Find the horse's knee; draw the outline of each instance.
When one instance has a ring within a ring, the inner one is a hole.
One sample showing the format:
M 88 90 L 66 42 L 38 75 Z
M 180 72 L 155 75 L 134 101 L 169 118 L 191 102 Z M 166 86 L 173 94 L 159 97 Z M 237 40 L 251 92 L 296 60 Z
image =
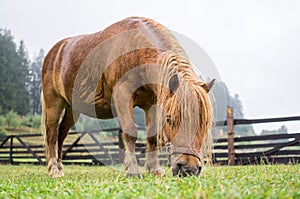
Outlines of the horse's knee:
M 126 126 L 122 127 L 123 136 L 125 136 L 131 139 L 136 138 L 137 138 L 138 134 L 138 132 L 134 124 L 127 124 Z
M 153 137 L 148 137 L 147 140 L 147 152 L 153 152 L 157 150 L 157 140 L 156 136 L 151 136 Z
M 138 134 L 136 129 L 132 129 L 130 130 L 126 128 L 123 132 L 122 135 L 123 139 L 125 143 L 125 147 L 127 145 L 128 147 L 128 145 L 132 146 L 130 145 L 135 145 L 135 143 L 137 139 Z

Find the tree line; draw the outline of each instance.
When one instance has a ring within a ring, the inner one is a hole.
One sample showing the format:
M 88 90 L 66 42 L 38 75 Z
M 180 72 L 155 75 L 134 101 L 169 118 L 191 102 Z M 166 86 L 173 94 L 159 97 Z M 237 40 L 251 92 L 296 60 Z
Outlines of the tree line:
M 233 107 L 233 115 L 235 119 L 245 119 L 244 109 L 242 103 L 242 102 L 238 94 L 236 94 L 232 96 L 227 86 L 224 82 L 216 82 L 212 90 L 213 94 L 212 102 L 214 109 L 214 120 L 217 121 L 223 121 L 227 119 L 227 106 L 229 106 Z M 252 125 L 241 125 L 239 126 L 235 126 L 235 134 L 238 136 L 243 136 L 247 135 L 252 136 L 250 135 L 255 135 L 255 133 Z M 215 138 L 227 136 L 227 127 L 223 126 L 225 127 L 215 128 L 213 132 Z
M 16 42 L 15 43 L 14 38 L 9 30 L 4 29 L 0 29 L 0 110 L 0 114 L 6 114 L 13 111 L 20 115 L 25 115 L 29 113 L 34 114 L 41 114 L 40 99 L 41 71 L 42 64 L 44 57 L 44 52 L 42 48 L 38 55 L 32 60 L 29 59 L 28 53 L 25 46 L 24 41 Z

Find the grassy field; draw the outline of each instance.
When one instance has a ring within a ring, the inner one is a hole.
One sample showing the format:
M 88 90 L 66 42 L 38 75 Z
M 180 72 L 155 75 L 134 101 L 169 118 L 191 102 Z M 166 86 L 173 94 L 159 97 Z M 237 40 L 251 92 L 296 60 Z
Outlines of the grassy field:
M 155 177 L 144 173 L 143 179 L 125 177 L 121 167 L 103 167 L 65 166 L 65 178 L 53 179 L 49 178 L 46 174 L 46 167 L 26 165 L 16 166 L 8 166 L 0 165 L 0 198 L 106 198 L 205 198 L 296 198 L 300 198 L 300 165 L 278 165 L 272 166 L 268 165 L 254 166 L 229 167 L 225 166 L 221 167 L 213 166 L 205 168 L 200 177 L 177 178 L 172 176 L 170 170 L 167 169 L 166 177 Z

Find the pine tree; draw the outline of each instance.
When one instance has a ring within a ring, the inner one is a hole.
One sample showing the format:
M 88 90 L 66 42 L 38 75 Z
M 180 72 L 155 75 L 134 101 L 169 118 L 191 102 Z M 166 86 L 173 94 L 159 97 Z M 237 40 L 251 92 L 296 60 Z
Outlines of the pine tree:
M 30 82 L 28 87 L 30 95 L 30 109 L 32 114 L 40 114 L 41 112 L 40 98 L 41 84 L 41 73 L 44 56 L 44 50 L 42 49 L 40 49 L 40 51 L 38 55 L 31 64 L 29 70 Z
M 28 88 L 29 82 L 29 67 L 30 61 L 29 61 L 25 45 L 23 41 L 21 39 L 19 46 L 17 50 L 17 53 L 19 57 L 18 69 L 17 73 L 18 77 L 18 81 L 16 83 L 18 94 L 16 95 L 16 99 L 18 102 L 18 104 L 15 110 L 17 112 L 22 115 L 24 115 L 30 111 L 29 106 L 29 92 L 27 88 Z
M 28 72 L 28 66 L 29 62 L 25 46 L 23 41 L 21 41 L 17 49 L 14 39 L 9 30 L 0 29 L 0 105 L 4 114 L 8 113 L 11 110 L 23 115 L 29 112 L 29 96 L 28 92 L 26 88 L 27 84 Z
M 6 113 L 11 109 L 15 108 L 15 102 L 13 99 L 14 95 L 15 94 L 11 92 L 13 89 L 13 79 L 11 74 L 13 74 L 16 69 L 15 68 L 15 67 L 18 61 L 14 58 L 17 57 L 16 50 L 16 46 L 12 39 L 14 39 L 11 34 L 10 31 L 1 29 L 0 32 L 0 101 L 3 113 Z
M 232 102 L 231 107 L 232 105 L 234 107 L 233 112 L 234 110 L 234 117 L 237 119 L 243 119 L 244 117 L 244 111 L 243 106 L 238 94 L 235 94 L 233 98 L 232 97 Z
M 214 98 L 213 98 L 212 102 L 214 109 L 214 120 L 217 121 L 222 121 L 227 119 L 226 117 L 227 109 L 226 111 L 227 106 L 229 106 L 233 107 L 234 114 L 233 112 L 233 114 L 235 119 L 243 119 L 244 117 L 244 111 L 242 103 L 239 97 L 239 95 L 235 94 L 234 97 L 231 96 L 228 88 L 225 83 L 221 82 L 216 82 L 213 88 L 213 94 Z M 235 126 L 235 134 L 238 135 L 254 135 L 254 131 L 252 125 L 238 125 L 240 126 Z M 216 138 L 221 136 L 223 135 L 219 135 L 220 131 L 220 128 L 216 128 L 214 134 Z M 222 132 L 227 132 L 227 128 L 226 127 L 222 127 Z

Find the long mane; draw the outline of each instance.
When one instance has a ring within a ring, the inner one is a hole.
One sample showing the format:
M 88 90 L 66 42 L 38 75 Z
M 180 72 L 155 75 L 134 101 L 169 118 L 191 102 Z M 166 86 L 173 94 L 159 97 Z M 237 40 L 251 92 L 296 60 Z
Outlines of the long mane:
M 179 86 L 175 93 L 175 97 L 172 98 L 170 108 L 168 111 L 171 115 L 175 115 L 179 113 L 180 129 L 181 137 L 186 137 L 187 146 L 190 146 L 194 137 L 197 136 L 202 145 L 201 146 L 201 156 L 203 157 L 208 155 L 209 160 L 211 153 L 212 139 L 210 129 L 212 122 L 212 111 L 210 99 L 207 93 L 202 86 L 206 83 L 200 79 L 187 60 L 181 56 L 169 51 L 161 56 L 160 62 L 163 72 L 160 73 L 160 81 L 164 86 L 162 86 L 158 96 L 158 101 L 162 103 L 162 104 L 166 102 L 169 95 L 165 87 L 168 83 L 173 75 L 177 74 L 179 81 Z M 158 122 L 158 141 L 161 146 L 166 141 L 164 141 L 162 136 L 163 122 Z M 163 110 L 158 110 L 157 117 L 158 121 L 164 121 L 165 116 Z

